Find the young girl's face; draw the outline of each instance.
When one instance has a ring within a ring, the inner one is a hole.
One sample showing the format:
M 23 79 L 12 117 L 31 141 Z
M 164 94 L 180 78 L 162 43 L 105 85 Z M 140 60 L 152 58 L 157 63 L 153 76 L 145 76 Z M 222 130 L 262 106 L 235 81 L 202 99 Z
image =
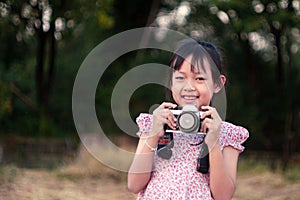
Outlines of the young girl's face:
M 212 78 L 212 73 L 208 62 L 204 63 L 205 66 L 203 66 L 204 70 L 199 70 L 196 69 L 192 70 L 191 63 L 188 61 L 189 57 L 182 63 L 182 65 L 179 70 L 173 72 L 171 89 L 173 98 L 179 106 L 183 106 L 187 104 L 194 104 L 200 109 L 201 106 L 206 106 L 210 104 L 211 99 L 213 95 L 219 89 L 215 85 Z M 199 69 L 202 67 L 197 67 Z

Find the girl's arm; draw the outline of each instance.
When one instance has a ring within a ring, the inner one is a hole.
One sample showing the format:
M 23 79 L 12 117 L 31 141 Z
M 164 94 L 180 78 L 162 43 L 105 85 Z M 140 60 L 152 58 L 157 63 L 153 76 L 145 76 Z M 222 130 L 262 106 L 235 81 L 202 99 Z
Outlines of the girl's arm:
M 134 159 L 128 173 L 128 186 L 129 190 L 135 193 L 139 192 L 146 187 L 150 179 L 154 158 L 154 148 L 156 148 L 159 139 L 164 133 L 164 125 L 167 124 L 171 129 L 176 129 L 176 119 L 169 109 L 176 107 L 176 104 L 166 102 L 161 104 L 158 108 L 154 110 L 153 114 L 152 129 L 149 136 L 141 136 L 139 142 Z
M 235 191 L 236 183 L 237 163 L 238 161 L 239 151 L 229 146 L 221 150 L 219 138 L 222 121 L 220 117 L 215 108 L 208 106 L 203 106 L 202 109 L 208 109 L 201 117 L 203 118 L 203 123 L 201 129 L 202 132 L 208 131 L 205 141 L 207 143 L 209 150 L 210 174 L 210 186 L 211 192 L 215 200 L 228 200 L 232 199 Z
M 239 151 L 230 146 L 226 147 L 221 152 L 219 141 L 213 146 L 210 149 L 209 155 L 210 163 L 210 186 L 212 194 L 215 200 L 220 200 L 218 199 L 227 200 L 232 199 L 235 191 L 236 185 L 236 180 L 237 166 Z
M 149 147 L 156 147 L 158 142 L 159 137 L 158 139 L 155 135 L 151 137 L 144 137 L 146 138 L 141 137 L 139 141 L 135 156 L 131 166 L 128 173 L 128 188 L 131 192 L 136 193 L 140 192 L 140 191 L 146 187 L 150 179 L 153 164 L 154 156 L 154 151 Z M 146 140 L 147 142 L 148 145 L 146 145 Z

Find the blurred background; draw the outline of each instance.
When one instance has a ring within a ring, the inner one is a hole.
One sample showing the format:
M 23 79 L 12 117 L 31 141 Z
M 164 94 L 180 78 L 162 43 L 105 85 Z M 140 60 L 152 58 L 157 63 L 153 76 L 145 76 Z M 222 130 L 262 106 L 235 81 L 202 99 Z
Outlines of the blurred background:
M 279 173 L 296 172 L 289 174 L 288 182 L 291 178 L 293 183 L 300 181 L 300 91 L 300 0 L 200 0 L 186 1 L 164 0 L 60 0 L 9 0 L 0 2 L 0 180 L 6 187 L 2 191 L 9 191 L 18 175 L 29 173 L 24 169 L 45 170 L 54 170 L 67 168 L 76 163 L 81 163 L 80 167 L 87 166 L 88 152 L 83 156 L 84 151 L 77 134 L 72 117 L 72 93 L 73 85 L 78 69 L 89 52 L 105 39 L 126 30 L 145 26 L 164 27 L 176 30 L 190 36 L 198 36 L 219 46 L 223 55 L 225 71 L 228 81 L 226 86 L 227 102 L 227 113 L 226 120 L 246 127 L 250 133 L 250 137 L 245 144 L 246 150 L 240 158 L 246 162 L 243 166 L 247 169 L 262 164 L 266 170 Z M 171 53 L 153 49 L 147 49 L 128 53 L 115 60 L 104 73 L 99 83 L 105 89 L 97 92 L 95 101 L 98 118 L 105 132 L 118 145 L 134 150 L 136 139 L 128 136 L 119 130 L 112 117 L 110 105 L 110 97 L 115 84 L 124 73 L 136 66 L 151 62 L 167 64 Z M 137 90 L 132 96 L 130 104 L 130 112 L 133 120 L 137 117 L 138 113 L 148 111 L 153 104 L 158 104 L 165 100 L 165 88 L 155 85 L 145 85 Z M 76 176 L 70 172 L 56 172 L 56 177 L 62 177 L 72 181 L 85 177 L 85 175 Z M 126 186 L 123 175 L 112 175 L 118 172 L 109 172 L 112 177 L 117 176 L 117 181 Z M 5 199 L 14 199 L 15 194 L 11 194 Z M 98 166 L 94 169 L 107 170 Z M 42 197 L 36 199 L 49 199 Z

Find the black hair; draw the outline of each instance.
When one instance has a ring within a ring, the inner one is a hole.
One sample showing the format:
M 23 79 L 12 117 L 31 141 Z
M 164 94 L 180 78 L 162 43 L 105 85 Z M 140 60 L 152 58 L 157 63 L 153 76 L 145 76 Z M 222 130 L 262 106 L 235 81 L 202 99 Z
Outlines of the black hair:
M 222 57 L 219 48 L 212 43 L 205 41 L 200 38 L 196 37 L 191 37 L 193 38 L 184 39 L 179 42 L 174 53 L 173 53 L 169 62 L 169 66 L 175 71 L 180 69 L 184 61 L 187 57 L 191 55 L 192 57 L 191 64 L 191 68 L 193 72 L 198 72 L 202 69 L 205 73 L 204 61 L 209 61 L 210 67 L 212 74 L 212 78 L 215 84 L 221 85 L 220 75 L 224 73 L 223 72 Z M 169 84 L 172 85 L 172 73 L 169 78 Z M 171 97 L 170 96 L 167 91 L 167 98 Z

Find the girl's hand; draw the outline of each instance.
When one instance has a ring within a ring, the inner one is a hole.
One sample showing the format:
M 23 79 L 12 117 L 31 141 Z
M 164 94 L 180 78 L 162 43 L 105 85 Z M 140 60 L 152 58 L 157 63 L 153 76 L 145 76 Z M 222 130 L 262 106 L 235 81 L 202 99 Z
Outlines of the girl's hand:
M 220 129 L 222 122 L 222 120 L 217 111 L 214 107 L 208 106 L 204 106 L 200 107 L 204 110 L 206 110 L 208 111 L 204 111 L 201 116 L 202 121 L 201 132 L 206 133 L 207 131 L 207 134 L 205 140 L 205 141 L 208 145 L 208 146 L 212 147 L 215 145 L 219 138 Z
M 176 128 L 176 120 L 177 120 L 173 114 L 170 110 L 171 109 L 176 107 L 178 105 L 171 103 L 167 102 L 163 102 L 159 107 L 154 110 L 153 114 L 153 118 L 152 135 L 157 135 L 159 139 L 159 137 L 163 136 L 164 132 L 164 125 L 167 124 L 170 128 L 175 130 Z

